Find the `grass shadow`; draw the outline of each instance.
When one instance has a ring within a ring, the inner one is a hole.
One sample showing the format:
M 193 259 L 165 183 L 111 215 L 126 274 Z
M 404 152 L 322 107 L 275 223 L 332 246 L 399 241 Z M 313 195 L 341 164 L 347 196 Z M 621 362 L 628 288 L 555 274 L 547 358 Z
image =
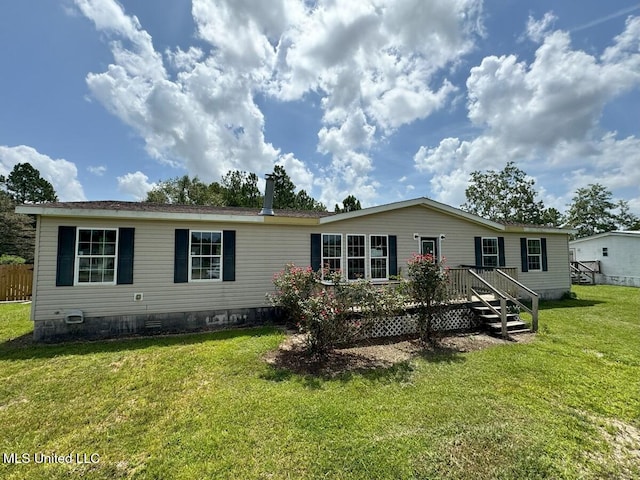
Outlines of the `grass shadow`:
M 272 369 L 260 377 L 266 380 L 276 382 L 300 379 L 309 388 L 320 388 L 323 381 L 332 380 L 347 382 L 356 376 L 372 381 L 391 381 L 404 382 L 408 381 L 414 370 L 412 359 L 421 358 L 431 363 L 450 363 L 466 361 L 463 355 L 466 351 L 440 344 L 436 341 L 424 346 L 416 339 L 408 340 L 404 338 L 391 338 L 369 339 L 344 348 L 336 349 L 321 357 L 316 357 L 306 352 L 302 344 L 283 344 L 278 350 L 270 352 L 264 358 Z
M 0 343 L 0 360 L 18 360 L 52 358 L 63 355 L 89 355 L 99 353 L 106 353 L 138 350 L 153 347 L 168 347 L 190 345 L 213 341 L 221 341 L 243 337 L 252 337 L 270 335 L 280 330 L 274 327 L 251 327 L 192 333 L 175 333 L 151 336 L 134 336 L 125 338 L 77 341 L 64 343 L 40 343 L 34 342 L 30 333 Z
M 602 304 L 607 302 L 596 300 L 570 299 L 566 299 L 564 300 L 553 300 L 541 301 L 539 305 L 539 310 L 561 309 L 574 308 L 582 308 L 591 307 Z
M 437 345 L 426 349 L 420 352 L 419 357 L 429 363 L 439 364 L 442 363 L 450 364 L 455 363 L 460 363 L 465 361 L 465 357 L 463 355 L 465 352 L 455 348 L 447 347 Z

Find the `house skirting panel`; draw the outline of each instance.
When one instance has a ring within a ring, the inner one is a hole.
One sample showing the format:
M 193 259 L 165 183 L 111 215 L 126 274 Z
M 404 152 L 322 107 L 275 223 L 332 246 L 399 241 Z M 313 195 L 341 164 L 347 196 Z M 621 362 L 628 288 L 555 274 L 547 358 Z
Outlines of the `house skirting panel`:
M 64 318 L 38 321 L 34 321 L 34 340 L 44 342 L 56 342 L 74 340 L 92 340 L 131 336 L 189 332 L 215 330 L 243 326 L 253 326 L 271 324 L 278 320 L 279 316 L 277 308 L 272 307 L 261 307 L 257 308 L 216 310 L 176 313 L 146 314 L 94 317 L 86 317 L 76 323 L 70 323 Z
M 388 337 L 417 334 L 418 330 L 417 326 L 418 314 L 414 311 L 410 311 L 405 314 L 391 317 L 379 318 L 374 321 L 366 323 L 358 336 L 361 338 L 375 338 Z M 433 331 L 447 332 L 456 331 L 466 331 L 478 329 L 480 325 L 474 314 L 467 304 L 455 304 L 453 305 L 448 305 L 438 308 L 433 319 L 432 327 Z
M 600 274 L 596 274 L 596 284 L 615 285 L 636 287 L 640 287 L 640 277 L 634 276 L 620 276 Z

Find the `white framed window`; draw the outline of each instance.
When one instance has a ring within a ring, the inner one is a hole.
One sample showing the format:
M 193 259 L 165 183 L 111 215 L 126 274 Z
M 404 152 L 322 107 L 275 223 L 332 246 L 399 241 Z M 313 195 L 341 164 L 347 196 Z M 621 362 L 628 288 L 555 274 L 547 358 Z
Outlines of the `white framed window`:
M 322 269 L 328 269 L 330 273 L 342 271 L 342 234 L 322 234 L 322 252 L 321 263 Z
M 365 235 L 359 234 L 349 234 L 346 236 L 347 268 L 347 280 L 354 280 L 366 278 L 366 239 Z
M 189 281 L 221 281 L 222 277 L 222 231 L 210 231 L 190 230 L 189 261 Z
M 527 238 L 527 265 L 529 271 L 542 271 L 542 252 L 541 239 L 537 238 Z
M 499 254 L 498 237 L 482 237 L 482 267 L 498 267 L 499 263 Z
M 369 239 L 370 245 L 370 275 L 372 280 L 387 280 L 389 268 L 388 239 L 388 235 L 370 235 Z
M 116 257 L 118 237 L 118 230 L 114 228 L 78 228 L 76 236 L 76 257 L 75 284 L 116 284 Z

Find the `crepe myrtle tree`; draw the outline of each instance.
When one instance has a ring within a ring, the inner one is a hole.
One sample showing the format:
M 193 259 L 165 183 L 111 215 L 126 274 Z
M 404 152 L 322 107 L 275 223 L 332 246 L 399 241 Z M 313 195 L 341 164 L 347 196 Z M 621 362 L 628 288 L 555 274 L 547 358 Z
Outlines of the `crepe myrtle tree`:
M 443 262 L 437 264 L 433 255 L 426 255 L 414 254 L 408 262 L 408 290 L 411 297 L 418 307 L 418 332 L 423 343 L 433 341 L 433 320 L 437 309 L 449 300 L 448 290 L 448 271 Z
M 328 265 L 321 274 L 313 271 L 310 267 L 299 267 L 293 264 L 287 264 L 282 270 L 273 276 L 275 292 L 267 295 L 272 304 L 283 309 L 288 323 L 294 325 L 305 335 L 307 352 L 320 360 L 337 346 L 368 335 L 373 323 L 380 318 L 397 315 L 406 303 L 407 297 L 393 285 L 378 286 L 367 280 L 347 281 L 340 271 L 329 272 Z

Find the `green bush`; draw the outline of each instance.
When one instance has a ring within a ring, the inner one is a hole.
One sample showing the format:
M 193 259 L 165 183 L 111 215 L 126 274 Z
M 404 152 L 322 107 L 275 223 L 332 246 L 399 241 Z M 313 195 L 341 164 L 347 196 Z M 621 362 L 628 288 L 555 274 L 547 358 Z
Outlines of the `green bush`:
M 319 275 L 309 267 L 303 268 L 291 263 L 285 265 L 284 269 L 274 274 L 273 279 L 275 290 L 275 294 L 268 294 L 268 297 L 272 304 L 282 308 L 287 322 L 291 326 L 298 325 L 302 312 L 302 305 L 304 301 L 310 297 L 318 285 Z
M 347 343 L 359 337 L 366 337 L 370 327 L 375 320 L 381 317 L 394 315 L 401 311 L 407 298 L 394 286 L 383 285 L 377 286 L 366 280 L 346 281 L 339 272 L 324 272 L 324 282 L 320 282 L 320 276 L 309 267 L 303 268 L 289 264 L 273 277 L 275 292 L 270 298 L 272 303 L 281 307 L 285 310 L 289 321 L 297 326 L 302 332 L 307 334 L 306 350 L 313 355 L 322 356 L 340 344 Z
M 12 265 L 25 264 L 26 260 L 23 258 L 18 256 L 12 255 L 6 255 L 2 254 L 4 255 L 0 255 L 0 265 Z
M 432 326 L 434 314 L 436 309 L 447 302 L 448 298 L 448 271 L 443 263 L 437 264 L 432 255 L 421 255 L 415 254 L 408 262 L 408 290 L 413 300 L 418 305 L 418 331 L 422 342 L 431 341 L 433 331 Z

